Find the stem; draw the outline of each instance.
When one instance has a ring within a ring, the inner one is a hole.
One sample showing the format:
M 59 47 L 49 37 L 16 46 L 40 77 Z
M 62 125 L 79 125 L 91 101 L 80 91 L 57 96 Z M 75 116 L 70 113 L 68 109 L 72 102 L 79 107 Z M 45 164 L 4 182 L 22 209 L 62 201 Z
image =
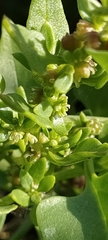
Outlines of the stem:
M 84 162 L 84 168 L 85 176 L 88 181 L 91 180 L 92 176 L 95 172 L 94 170 L 94 166 L 93 159 L 89 159 L 85 161 Z
M 9 239 L 10 240 L 18 240 L 22 238 L 25 234 L 27 234 L 28 231 L 32 228 L 33 224 L 31 222 L 29 217 L 28 217 L 24 220 L 25 221 L 21 223 L 19 227 L 16 231 Z

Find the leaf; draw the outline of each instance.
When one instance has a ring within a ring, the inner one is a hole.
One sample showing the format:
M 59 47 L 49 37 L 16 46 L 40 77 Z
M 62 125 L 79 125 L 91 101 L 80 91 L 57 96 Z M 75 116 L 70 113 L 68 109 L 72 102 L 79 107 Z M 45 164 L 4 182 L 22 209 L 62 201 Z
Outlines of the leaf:
M 6 29 L 8 33 L 19 49 L 21 53 L 24 57 L 29 66 L 32 71 L 32 76 L 34 71 L 34 73 L 38 73 L 37 72 L 41 74 L 45 72 L 46 71 L 46 67 L 50 62 L 54 63 L 58 60 L 59 62 L 59 58 L 56 56 L 51 55 L 47 50 L 45 46 L 45 39 L 42 33 L 32 30 L 28 30 L 28 29 L 22 26 L 18 25 L 16 25 L 10 21 L 6 18 L 4 18 L 3 23 L 3 24 Z M 39 19 L 38 22 L 39 24 Z
M 94 138 L 87 138 L 89 139 L 85 139 L 78 143 L 78 144 L 74 150 L 70 154 L 65 157 L 61 156 L 58 152 L 58 154 L 53 153 L 55 152 L 48 151 L 48 156 L 50 161 L 53 163 L 57 165 L 63 166 L 67 166 L 72 164 L 76 164 L 80 162 L 82 162 L 88 159 L 92 158 L 96 158 L 101 157 L 108 153 L 108 145 L 107 143 L 101 144 L 102 143 L 98 140 Z
M 66 75 L 67 74 L 62 74 L 58 77 L 54 83 L 54 87 L 57 92 L 62 93 L 67 93 L 70 89 L 72 85 L 73 81 L 73 73 L 68 74 Z
M 13 205 L 1 206 L 0 207 L 0 215 L 2 214 L 4 214 L 2 215 L 7 214 L 17 209 L 19 207 L 15 204 L 11 204 Z
M 53 109 L 49 102 L 47 100 L 45 101 L 44 101 L 37 105 L 34 109 L 34 113 L 38 115 L 43 116 L 44 114 L 44 117 L 49 118 L 51 116 Z
M 20 175 L 20 179 L 22 187 L 27 191 L 29 191 L 30 190 L 32 185 L 33 179 L 31 176 L 26 170 L 22 169 L 21 168 Z
M 24 207 L 28 207 L 30 202 L 30 198 L 28 194 L 25 192 L 19 189 L 15 189 L 11 191 L 13 192 L 10 193 L 11 198 L 18 204 Z
M 39 125 L 40 127 L 45 128 L 52 128 L 52 122 L 48 119 L 50 118 L 47 118 L 41 115 L 37 115 L 32 113 L 33 112 L 27 112 L 29 111 L 25 112 L 24 111 L 24 115 Z
M 58 118 L 54 118 L 53 121 L 53 125 L 54 129 L 56 132 L 57 133 L 62 136 L 64 136 L 68 134 L 67 128 L 66 128 L 64 120 L 62 117 L 56 117 Z
M 3 206 L 10 205 L 14 202 L 13 201 L 9 193 L 8 195 L 4 196 L 5 197 L 0 198 L 0 206 Z
M 6 214 L 2 214 L 1 216 L 0 214 L 0 233 L 4 225 L 6 218 Z
M 93 15 L 94 13 L 99 11 L 101 8 L 101 4 L 96 0 L 88 0 L 90 1 L 86 0 L 81 0 L 83 1 L 77 0 L 77 2 L 78 10 L 82 18 L 83 19 L 89 21 L 91 20 L 92 13 Z
M 108 0 L 101 0 L 102 5 L 106 7 L 107 9 L 108 7 Z
M 55 183 L 55 176 L 51 175 L 47 175 L 49 176 L 46 176 L 40 181 L 39 186 L 37 190 L 40 192 L 46 192 L 50 191 L 53 187 Z
M 43 240 L 51 240 L 49 239 L 56 240 L 64 240 L 64 239 L 68 240 L 72 239 L 73 240 L 100 240 L 105 239 L 103 240 L 108 240 L 108 231 L 107 226 L 101 206 L 94 187 L 92 183 L 91 183 L 86 186 L 86 188 L 82 194 L 76 197 L 51 197 L 48 199 L 44 200 L 38 205 L 36 213 L 37 217 L 37 221 L 41 232 L 42 234 Z
M 80 139 L 82 135 L 82 129 L 72 134 L 72 137 L 71 134 L 68 140 L 70 147 L 73 147 Z
M 30 109 L 29 105 L 27 103 L 23 98 L 22 96 L 16 93 L 13 93 L 9 94 L 5 94 L 7 95 L 0 94 L 0 97 L 5 104 L 14 110 L 18 112 L 22 112 L 22 113 L 26 111 L 29 111 Z
M 33 77 L 33 74 L 24 67 L 17 61 L 14 58 L 12 54 L 15 52 L 20 52 L 20 49 L 15 44 L 12 40 L 12 39 L 7 32 L 3 25 L 3 21 L 2 24 L 2 34 L 0 42 L 0 72 L 3 77 L 4 77 L 6 86 L 5 93 L 9 93 L 16 92 L 17 87 L 21 85 L 23 86 L 27 94 L 27 96 L 29 96 L 31 91 L 31 86 L 35 85 L 36 83 Z
M 29 70 L 31 70 L 31 69 L 25 57 L 22 53 L 18 52 L 14 52 L 16 53 L 13 53 L 14 58 L 18 61 L 26 68 Z
M 29 172 L 29 173 L 32 177 L 35 184 L 38 184 L 44 176 L 44 175 L 46 171 L 46 159 L 45 158 L 41 158 L 38 160 L 30 167 Z
M 5 89 L 5 82 L 4 78 L 0 73 L 0 92 L 3 93 Z
M 55 36 L 56 42 L 59 38 L 60 39 L 67 33 L 65 32 L 69 32 L 69 28 L 64 13 L 62 4 L 60 0 L 54 0 L 56 1 L 50 0 L 32 0 L 30 7 L 29 14 L 27 22 L 27 28 L 30 29 L 34 29 L 40 32 L 43 25 L 46 21 L 51 25 Z
M 8 107 L 4 107 L 6 108 L 0 108 L 0 117 L 4 122 L 9 124 L 13 124 L 17 123 L 17 119 L 15 118 L 13 118 L 13 114 L 12 110 Z
M 6 82 L 6 90 L 10 92 L 14 92 L 16 89 L 18 85 L 17 76 L 14 63 L 13 58 L 12 54 L 11 56 L 12 49 L 11 40 L 8 34 L 2 25 L 2 36 L 0 42 L 0 72 L 4 78 Z M 12 69 L 11 71 L 9 70 Z
M 49 22 L 46 21 L 42 26 L 41 31 L 44 36 L 46 40 L 46 46 L 49 52 L 53 54 L 55 53 L 56 44 L 55 39 L 55 38 L 52 27 L 49 23 Z

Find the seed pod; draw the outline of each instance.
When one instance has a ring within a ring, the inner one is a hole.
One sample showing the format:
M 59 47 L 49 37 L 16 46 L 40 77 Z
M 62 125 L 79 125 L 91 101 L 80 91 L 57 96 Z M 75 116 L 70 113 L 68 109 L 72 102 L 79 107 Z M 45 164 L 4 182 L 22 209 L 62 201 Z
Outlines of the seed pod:
M 71 34 L 66 33 L 66 34 L 62 39 L 62 45 L 63 49 L 71 51 L 77 48 L 77 41 L 74 36 L 75 35 Z

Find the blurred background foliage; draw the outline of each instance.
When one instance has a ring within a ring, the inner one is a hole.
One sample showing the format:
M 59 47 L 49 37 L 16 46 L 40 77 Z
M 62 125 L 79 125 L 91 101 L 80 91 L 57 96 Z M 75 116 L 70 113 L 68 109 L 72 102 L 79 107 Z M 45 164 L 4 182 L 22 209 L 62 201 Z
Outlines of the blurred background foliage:
M 69 92 L 68 97 L 69 95 L 69 102 L 71 106 L 70 111 L 69 109 L 69 114 L 75 114 L 83 110 L 86 110 L 88 114 L 103 116 L 107 117 L 108 115 L 107 105 L 108 99 L 108 84 L 106 84 L 103 88 L 99 90 L 95 90 L 94 88 L 83 85 L 78 89 L 73 89 Z M 2 20 L 2 18 L 4 14 L 6 15 L 16 23 L 20 24 L 25 26 L 28 14 L 30 4 L 31 0 L 0 0 L 0 23 Z M 77 0 L 62 0 L 63 5 L 67 20 L 69 24 L 70 31 L 71 33 L 75 30 L 76 26 L 76 24 L 79 20 L 80 18 L 77 7 Z

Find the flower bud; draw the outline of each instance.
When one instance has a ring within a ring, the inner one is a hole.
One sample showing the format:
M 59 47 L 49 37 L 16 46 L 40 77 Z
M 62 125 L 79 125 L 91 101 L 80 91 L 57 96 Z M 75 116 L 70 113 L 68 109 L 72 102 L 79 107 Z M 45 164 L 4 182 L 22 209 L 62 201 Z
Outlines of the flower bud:
M 62 39 L 62 45 L 63 49 L 67 50 L 72 51 L 78 47 L 77 41 L 74 36 L 75 35 L 71 34 L 66 33 L 66 34 Z

